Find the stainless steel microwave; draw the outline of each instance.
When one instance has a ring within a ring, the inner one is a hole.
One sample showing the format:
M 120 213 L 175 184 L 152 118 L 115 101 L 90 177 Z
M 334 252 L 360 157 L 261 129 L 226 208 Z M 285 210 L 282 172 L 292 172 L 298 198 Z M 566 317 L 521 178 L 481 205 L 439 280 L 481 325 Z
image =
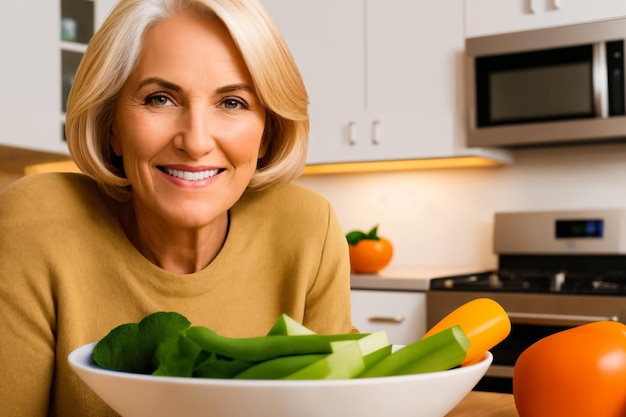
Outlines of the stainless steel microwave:
M 624 70 L 625 65 L 624 44 L 626 37 L 626 18 L 566 26 L 466 39 L 466 93 L 468 146 L 494 146 L 509 147 L 529 145 L 556 144 L 603 141 L 626 139 L 625 79 Z

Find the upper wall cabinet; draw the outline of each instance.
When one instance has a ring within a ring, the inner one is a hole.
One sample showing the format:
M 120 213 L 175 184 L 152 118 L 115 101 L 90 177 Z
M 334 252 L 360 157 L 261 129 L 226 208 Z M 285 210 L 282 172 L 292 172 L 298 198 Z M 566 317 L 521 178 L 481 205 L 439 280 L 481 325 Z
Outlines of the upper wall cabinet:
M 68 153 L 64 137 L 64 116 L 66 100 L 79 62 L 90 38 L 117 0 L 39 0 L 35 2 L 19 1 L 4 2 L 0 14 L 0 41 L 2 45 L 3 63 L 0 72 L 3 82 L 4 99 L 0 103 L 0 143 L 11 146 L 61 153 Z
M 463 6 L 461 2 L 420 2 L 412 0 L 337 0 L 332 2 L 296 0 L 263 0 L 287 41 L 304 78 L 310 98 L 311 127 L 308 164 L 445 157 L 480 154 L 482 150 L 465 148 L 461 111 L 461 60 L 464 42 L 463 25 Z
M 626 0 L 520 0 L 465 0 L 466 8 L 466 37 L 473 37 L 551 27 L 588 22 L 596 20 L 626 16 Z

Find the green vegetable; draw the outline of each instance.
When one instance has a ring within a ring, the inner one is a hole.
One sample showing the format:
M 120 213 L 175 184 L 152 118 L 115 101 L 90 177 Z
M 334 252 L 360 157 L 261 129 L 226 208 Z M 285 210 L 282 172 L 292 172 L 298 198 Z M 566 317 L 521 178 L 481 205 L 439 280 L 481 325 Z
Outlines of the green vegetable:
M 275 323 L 268 333 L 268 335 L 286 335 L 290 336 L 301 335 L 306 335 L 315 334 L 314 332 L 292 318 L 283 313 Z
M 344 340 L 357 340 L 363 338 L 367 334 L 355 334 L 317 335 L 317 334 L 293 336 L 280 335 L 245 338 L 232 338 L 220 335 L 205 327 L 194 326 L 187 329 L 186 336 L 204 350 L 235 359 L 247 361 L 263 361 L 281 356 L 318 353 L 332 353 L 330 342 Z
M 381 331 L 364 336 L 358 340 L 330 342 L 333 353 L 309 354 L 283 356 L 258 363 L 235 377 L 239 379 L 315 379 L 346 378 L 346 375 L 355 375 L 363 371 L 366 366 L 376 362 L 391 353 L 391 346 L 388 341 L 386 332 Z M 356 343 L 359 349 L 357 354 L 348 344 Z M 337 352 L 345 346 L 353 350 L 348 352 Z
M 466 356 L 466 351 L 470 344 L 469 340 L 460 326 L 456 325 L 412 344 L 407 345 L 376 363 L 357 377 L 364 378 L 414 374 L 447 370 L 460 365 Z
M 159 345 L 168 338 L 188 328 L 191 324 L 184 316 L 173 312 L 157 312 L 147 316 L 138 323 L 123 324 L 115 328 L 95 345 L 92 358 L 96 364 L 103 368 L 114 370 L 137 373 L 150 374 L 156 369 L 155 358 L 155 353 Z
M 158 348 L 156 354 L 156 359 L 158 366 L 152 375 L 186 377 L 219 378 L 231 378 L 255 364 L 255 362 L 238 360 L 226 357 L 202 350 L 199 346 L 190 339 L 186 337 L 186 332 L 184 331 L 176 335 L 165 340 Z
M 366 369 L 370 368 L 371 366 L 390 355 L 392 352 L 392 345 L 388 345 L 363 356 L 364 361 Z
M 352 378 L 362 373 L 365 369 L 388 355 L 391 351 L 392 346 L 389 343 L 387 335 L 385 331 L 380 331 L 368 335 L 358 340 L 351 340 L 331 342 L 333 352 L 322 359 L 292 374 L 285 377 L 284 379 L 343 379 Z
M 243 372 L 257 363 L 253 362 L 234 359 L 203 351 L 201 355 L 205 357 L 197 361 L 194 367 L 193 377 L 206 378 L 225 378 L 230 379 Z
M 318 335 L 286 315 L 280 316 L 265 337 L 235 338 L 222 336 L 205 327 L 192 325 L 186 318 L 177 313 L 158 312 L 147 316 L 138 323 L 131 323 L 118 326 L 96 344 L 92 357 L 100 367 L 121 371 L 170 376 L 251 379 L 339 379 L 402 375 L 445 370 L 460 365 L 466 356 L 469 340 L 459 325 L 455 326 L 391 353 L 391 346 L 384 331 L 367 334 L 348 334 Z
M 362 354 L 357 341 L 341 341 L 337 342 L 331 342 L 333 352 L 322 359 L 283 378 L 289 380 L 309 380 L 314 379 L 318 380 L 325 379 L 347 379 L 352 378 L 362 372 L 365 368 Z
M 379 331 L 370 334 L 363 338 L 358 340 L 359 347 L 361 351 L 366 368 L 369 367 L 383 358 L 391 354 L 392 346 L 389 342 L 387 334 L 385 331 Z
M 327 354 L 308 354 L 283 356 L 256 363 L 235 376 L 236 379 L 279 379 L 315 362 L 327 356 Z M 279 335 L 286 336 L 295 336 L 316 334 L 314 332 L 293 319 L 286 314 L 282 314 L 275 323 L 268 333 L 268 336 L 275 336 Z
M 169 376 L 192 377 L 194 373 L 194 369 L 195 363 L 202 352 L 199 346 L 188 339 L 181 332 L 177 335 L 170 337 L 162 342 L 157 349 L 155 357 L 159 367 L 154 370 L 153 375 Z
M 314 363 L 327 357 L 330 354 L 307 354 L 284 356 L 271 359 L 258 363 L 252 366 L 235 376 L 235 379 L 281 379 L 302 369 Z

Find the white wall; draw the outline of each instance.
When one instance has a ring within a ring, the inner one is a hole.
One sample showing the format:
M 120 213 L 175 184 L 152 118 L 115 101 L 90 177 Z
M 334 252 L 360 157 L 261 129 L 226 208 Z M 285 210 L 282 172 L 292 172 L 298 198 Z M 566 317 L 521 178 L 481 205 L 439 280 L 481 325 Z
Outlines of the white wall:
M 515 150 L 515 163 L 507 167 L 491 168 L 459 169 L 387 173 L 312 176 L 302 177 L 298 182 L 314 189 L 326 196 L 333 205 L 346 232 L 353 229 L 367 229 L 379 223 L 379 234 L 388 237 L 395 245 L 395 255 L 391 265 L 462 266 L 496 267 L 498 259 L 492 250 L 493 215 L 497 211 L 553 210 L 626 207 L 626 144 L 599 145 Z

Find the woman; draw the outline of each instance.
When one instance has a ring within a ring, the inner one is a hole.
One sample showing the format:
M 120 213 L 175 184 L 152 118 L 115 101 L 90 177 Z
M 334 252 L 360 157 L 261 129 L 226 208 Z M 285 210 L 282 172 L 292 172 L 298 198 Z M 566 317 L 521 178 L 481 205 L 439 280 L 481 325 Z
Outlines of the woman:
M 353 331 L 350 315 L 348 246 L 331 207 L 320 195 L 289 182 L 298 176 L 304 163 L 308 131 L 307 96 L 299 74 L 281 36 L 257 0 L 122 0 L 94 37 L 83 58 L 68 103 L 66 134 L 72 156 L 84 174 L 41 174 L 20 180 L 0 194 L 0 335 L 0 416 L 115 416 L 75 375 L 67 365 L 67 354 L 83 344 L 97 341 L 119 324 L 137 321 L 154 311 L 178 311 L 194 324 L 207 326 L 227 336 L 264 335 L 282 312 L 320 333 L 343 333 Z

